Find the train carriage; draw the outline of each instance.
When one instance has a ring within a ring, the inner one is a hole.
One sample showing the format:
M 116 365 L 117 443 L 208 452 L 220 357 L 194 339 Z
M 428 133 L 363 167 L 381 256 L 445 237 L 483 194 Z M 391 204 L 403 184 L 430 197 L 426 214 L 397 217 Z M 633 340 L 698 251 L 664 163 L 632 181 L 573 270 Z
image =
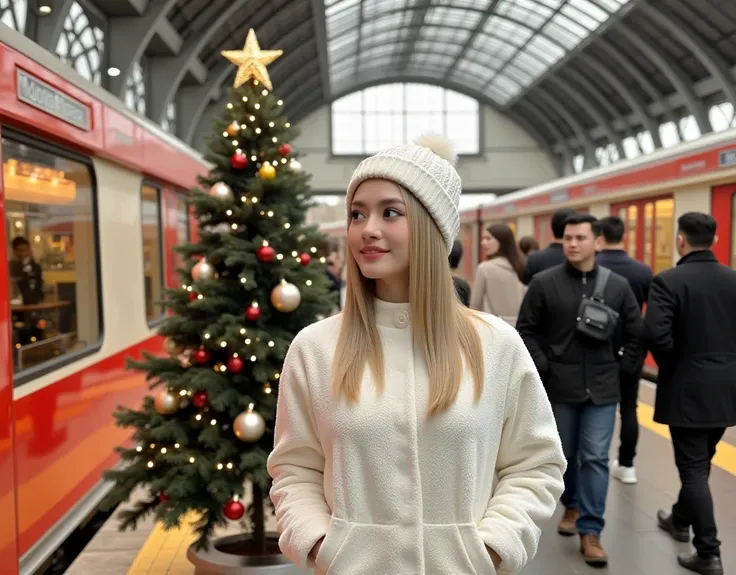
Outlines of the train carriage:
M 187 241 L 193 226 L 185 201 L 186 192 L 209 167 L 200 155 L 143 118 L 127 110 L 119 100 L 79 76 L 57 58 L 21 35 L 5 28 L 0 49 L 0 122 L 2 175 L 0 221 L 7 248 L 2 251 L 0 286 L 0 366 L 5 371 L 0 382 L 0 562 L 2 574 L 32 573 L 47 562 L 54 550 L 95 510 L 109 486 L 99 480 L 102 471 L 118 464 L 113 447 L 127 441 L 127 431 L 115 427 L 111 414 L 117 405 L 138 405 L 147 390 L 142 375 L 125 369 L 125 358 L 139 356 L 142 350 L 162 352 L 155 328 L 165 313 L 159 302 L 166 287 L 177 285 L 175 245 Z

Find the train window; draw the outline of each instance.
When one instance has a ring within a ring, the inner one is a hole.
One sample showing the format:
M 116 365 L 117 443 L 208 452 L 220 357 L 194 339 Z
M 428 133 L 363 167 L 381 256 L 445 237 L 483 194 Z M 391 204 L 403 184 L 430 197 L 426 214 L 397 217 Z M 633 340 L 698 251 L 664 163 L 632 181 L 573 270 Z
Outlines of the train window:
M 674 199 L 666 198 L 638 200 L 613 207 L 613 212 L 624 221 L 626 228 L 624 243 L 625 249 L 630 256 L 643 262 L 649 266 L 655 274 L 670 268 L 673 260 L 673 248 L 672 243 L 674 220 Z
M 186 195 L 182 193 L 176 193 L 176 235 L 177 245 L 183 245 L 189 243 L 191 236 L 190 232 L 189 209 Z M 177 254 L 176 260 L 178 266 L 184 265 L 184 259 L 181 254 Z
M 8 259 L 9 302 L 12 321 L 12 360 L 16 385 L 98 348 L 101 332 L 101 316 L 98 273 L 96 221 L 93 175 L 89 166 L 26 142 L 25 138 L 16 139 L 4 137 L 2 141 L 3 174 L 5 199 L 4 210 Z
M 161 222 L 161 189 L 144 183 L 141 189 L 141 213 L 143 248 L 143 257 L 146 319 L 150 321 L 160 319 L 164 314 L 164 308 L 161 303 L 164 295 L 164 275 L 163 238 Z

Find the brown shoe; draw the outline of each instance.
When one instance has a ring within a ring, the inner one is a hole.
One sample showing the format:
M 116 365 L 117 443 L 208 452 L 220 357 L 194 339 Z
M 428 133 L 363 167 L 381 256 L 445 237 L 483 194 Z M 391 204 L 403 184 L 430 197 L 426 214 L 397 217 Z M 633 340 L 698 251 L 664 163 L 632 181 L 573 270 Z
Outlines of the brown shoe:
M 601 544 L 599 536 L 590 534 L 581 534 L 581 541 L 580 550 L 584 557 L 585 562 L 589 565 L 598 566 L 603 566 L 607 564 L 608 560 L 607 554 Z
M 579 515 L 579 509 L 566 509 L 564 514 L 558 525 L 558 534 L 565 536 L 572 536 L 577 533 L 576 526 L 576 521 Z

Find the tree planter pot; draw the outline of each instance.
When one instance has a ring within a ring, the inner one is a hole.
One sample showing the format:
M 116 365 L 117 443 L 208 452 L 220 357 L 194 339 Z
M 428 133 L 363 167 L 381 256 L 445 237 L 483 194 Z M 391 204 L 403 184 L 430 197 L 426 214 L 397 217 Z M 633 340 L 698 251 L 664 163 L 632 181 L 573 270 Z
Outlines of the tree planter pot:
M 214 540 L 208 551 L 197 551 L 191 545 L 187 552 L 187 558 L 195 567 L 195 575 L 311 575 L 311 571 L 300 569 L 282 555 L 278 549 L 276 534 L 268 534 L 267 553 L 259 555 L 252 555 L 243 554 L 241 550 L 249 548 L 250 534 L 238 534 Z

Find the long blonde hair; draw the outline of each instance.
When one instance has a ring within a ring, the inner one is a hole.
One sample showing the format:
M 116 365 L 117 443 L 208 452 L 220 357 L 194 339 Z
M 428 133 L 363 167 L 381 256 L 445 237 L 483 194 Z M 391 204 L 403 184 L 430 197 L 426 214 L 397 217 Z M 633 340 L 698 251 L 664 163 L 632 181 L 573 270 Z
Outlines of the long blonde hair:
M 406 205 L 410 232 L 410 245 L 409 296 L 415 341 L 423 352 L 427 362 L 429 377 L 429 391 L 428 412 L 430 416 L 445 412 L 455 401 L 462 382 L 465 362 L 474 380 L 474 401 L 479 401 L 483 390 L 484 374 L 483 352 L 480 337 L 474 322 L 481 321 L 473 311 L 463 306 L 457 297 L 447 259 L 447 249 L 442 235 L 424 206 L 409 192 L 399 186 Z M 384 390 L 384 361 L 380 335 L 376 325 L 373 305 L 375 281 L 363 277 L 352 254 L 347 254 L 347 288 L 341 328 L 333 363 L 333 393 L 351 402 L 358 401 L 366 363 L 371 368 L 379 394 Z

